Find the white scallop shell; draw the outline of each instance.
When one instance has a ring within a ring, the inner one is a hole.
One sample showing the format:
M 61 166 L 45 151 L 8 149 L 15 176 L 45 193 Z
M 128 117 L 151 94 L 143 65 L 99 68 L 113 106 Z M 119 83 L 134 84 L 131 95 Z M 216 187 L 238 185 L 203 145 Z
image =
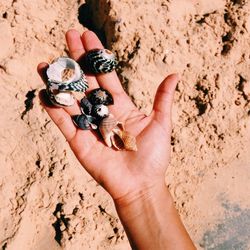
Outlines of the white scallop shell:
M 52 64 L 50 64 L 48 69 L 47 70 L 47 75 L 49 80 L 51 81 L 61 83 L 59 82 L 69 83 L 74 81 L 78 81 L 81 77 L 82 76 L 81 69 L 78 63 L 73 60 L 73 59 L 66 57 L 59 57 L 59 58 L 55 60 Z M 63 81 L 62 76 L 62 74 L 65 69 L 70 69 L 74 70 L 74 74 L 68 79 L 69 80 Z
M 56 94 L 53 94 L 53 95 L 50 99 L 53 104 L 60 107 L 65 106 L 71 106 L 75 103 L 75 99 L 72 93 L 68 92 L 60 92 Z

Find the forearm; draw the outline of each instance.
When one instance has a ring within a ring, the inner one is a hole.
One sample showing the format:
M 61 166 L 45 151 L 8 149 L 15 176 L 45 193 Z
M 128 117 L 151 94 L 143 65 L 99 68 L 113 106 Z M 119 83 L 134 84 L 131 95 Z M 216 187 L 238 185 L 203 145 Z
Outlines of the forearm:
M 195 249 L 195 248 L 184 227 L 174 206 L 172 198 L 166 186 L 162 185 L 163 186 L 152 188 L 151 190 L 135 194 L 125 199 L 122 198 L 115 201 L 116 209 L 130 241 L 130 243 L 133 249 L 142 249 L 159 250 L 164 249 L 177 250 Z

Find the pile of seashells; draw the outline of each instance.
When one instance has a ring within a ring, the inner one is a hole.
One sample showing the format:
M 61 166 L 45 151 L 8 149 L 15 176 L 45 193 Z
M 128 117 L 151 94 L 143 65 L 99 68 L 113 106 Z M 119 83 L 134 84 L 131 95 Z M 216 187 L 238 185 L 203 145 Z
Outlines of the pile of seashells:
M 118 150 L 124 150 L 137 151 L 136 138 L 128 132 L 126 131 L 124 126 L 121 122 L 117 121 L 113 114 L 109 112 L 108 106 L 114 104 L 114 100 L 111 94 L 106 90 L 102 88 L 98 88 L 91 91 L 80 100 L 80 104 L 81 114 L 72 116 L 72 120 L 77 127 L 84 130 L 99 130 L 100 133 L 105 143 L 109 147 L 113 147 Z M 47 92 L 52 104 L 59 107 L 72 106 L 75 102 L 75 98 L 73 92 L 81 92 L 85 93 L 89 86 L 85 75 L 78 63 L 72 59 L 67 57 L 59 57 L 50 64 L 47 70 L 47 75 L 48 79 L 47 84 Z M 110 72 L 114 70 L 117 64 L 117 60 L 112 52 L 106 49 L 95 49 L 86 53 L 84 60 L 84 67 L 89 72 L 93 74 L 102 74 Z

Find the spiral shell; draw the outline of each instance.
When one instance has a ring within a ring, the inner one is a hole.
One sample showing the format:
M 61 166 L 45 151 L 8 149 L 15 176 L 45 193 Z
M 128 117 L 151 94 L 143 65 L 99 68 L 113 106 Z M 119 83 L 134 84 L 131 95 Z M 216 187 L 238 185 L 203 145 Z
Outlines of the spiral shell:
M 111 113 L 110 115 L 102 120 L 99 126 L 99 130 L 107 146 L 110 147 L 114 146 L 117 150 L 122 150 L 137 151 L 136 138 L 125 130 L 123 124 L 117 121 Z
M 114 130 L 113 133 L 114 133 L 111 139 L 113 145 L 116 149 L 121 150 L 137 151 L 136 138 L 132 135 L 126 131 L 124 130 Z
M 102 88 L 98 88 L 93 90 L 87 96 L 89 101 L 94 105 L 99 104 L 110 105 L 114 104 L 114 101 L 112 96 L 111 93 L 106 90 Z
M 85 62 L 87 69 L 89 69 L 92 73 L 96 74 L 101 73 L 106 73 L 110 72 L 114 70 L 118 62 L 117 61 L 114 54 L 110 51 L 106 49 L 94 49 L 89 51 L 88 51 L 85 57 Z
M 104 141 L 108 147 L 112 147 L 111 137 L 113 134 L 112 130 L 117 126 L 118 122 L 111 113 L 110 115 L 102 120 L 99 126 L 99 130 L 104 140 Z

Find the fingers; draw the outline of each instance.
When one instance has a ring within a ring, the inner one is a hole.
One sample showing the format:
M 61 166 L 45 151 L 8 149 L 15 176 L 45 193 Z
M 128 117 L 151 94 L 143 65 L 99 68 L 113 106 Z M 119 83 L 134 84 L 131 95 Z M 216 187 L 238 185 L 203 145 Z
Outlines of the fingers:
M 40 90 L 39 96 L 42 105 L 52 120 L 57 126 L 60 130 L 70 145 L 73 151 L 77 157 L 81 154 L 81 155 L 85 155 L 97 141 L 96 135 L 88 131 L 84 131 L 76 128 L 77 127 L 73 124 L 71 116 L 73 115 L 80 114 L 79 106 L 75 103 L 72 107 L 59 108 L 52 105 L 45 90 Z
M 75 126 L 72 121 L 71 116 L 73 115 L 80 114 L 81 112 L 78 104 L 76 103 L 72 106 L 63 108 L 59 108 L 52 105 L 45 90 L 43 90 L 39 93 L 39 97 L 41 101 L 41 103 L 51 118 L 62 132 L 66 139 L 66 140 L 70 142 L 74 137 L 76 133 L 77 130 Z M 43 81 L 46 83 L 47 79 L 46 71 L 48 67 L 48 63 L 40 63 L 37 68 L 37 70 Z
M 106 89 L 113 94 L 121 94 L 125 93 L 120 83 L 120 81 L 115 71 L 112 72 L 104 74 L 98 74 L 96 77 L 97 80 L 100 86 Z M 94 32 L 90 31 L 87 31 L 83 33 L 81 38 L 82 40 L 83 45 L 86 51 L 87 51 L 98 48 L 101 49 L 104 47 Z
M 173 74 L 169 76 L 159 85 L 155 98 L 153 108 L 153 113 L 154 117 L 159 123 L 164 124 L 164 125 L 169 123 L 170 125 L 171 117 L 172 104 L 173 102 L 175 89 L 178 82 L 178 76 L 177 74 Z
M 115 105 L 110 107 L 110 109 L 111 113 L 115 115 L 116 117 L 122 121 L 126 120 L 128 117 L 132 112 L 132 111 L 136 109 L 134 105 L 128 96 L 125 92 L 115 71 L 109 73 L 96 75 L 96 78 L 100 86 L 105 89 L 109 91 L 112 95 L 113 96 Z M 90 50 L 98 48 L 100 49 L 104 48 L 102 44 L 96 35 L 96 34 L 91 31 L 87 31 L 82 34 L 81 40 L 86 51 L 86 52 Z
M 77 31 L 73 29 L 67 31 L 65 37 L 66 37 L 66 41 L 69 49 L 70 57 L 76 61 L 78 60 L 84 55 L 85 51 L 85 50 L 81 41 L 81 37 L 78 31 Z
M 72 122 L 70 114 L 66 112 L 63 108 L 56 108 L 51 105 L 50 106 L 49 100 L 47 94 L 45 90 L 41 90 L 39 94 L 39 97 L 41 101 L 43 106 L 51 118 L 61 131 L 65 137 L 68 142 L 69 142 L 75 137 L 76 133 L 76 128 Z
M 46 70 L 48 69 L 49 65 L 47 63 L 43 62 L 41 63 L 37 66 L 37 70 L 40 76 L 45 84 L 47 83 L 47 79 Z
M 72 29 L 66 32 L 66 40 L 71 58 L 77 61 L 79 61 L 83 56 L 85 52 L 85 50 L 83 44 L 81 40 L 81 37 L 79 32 L 73 29 Z M 87 82 L 88 80 L 89 87 L 88 91 L 92 91 L 91 90 L 99 87 L 98 83 L 95 77 L 95 76 L 87 74 L 86 73 Z

